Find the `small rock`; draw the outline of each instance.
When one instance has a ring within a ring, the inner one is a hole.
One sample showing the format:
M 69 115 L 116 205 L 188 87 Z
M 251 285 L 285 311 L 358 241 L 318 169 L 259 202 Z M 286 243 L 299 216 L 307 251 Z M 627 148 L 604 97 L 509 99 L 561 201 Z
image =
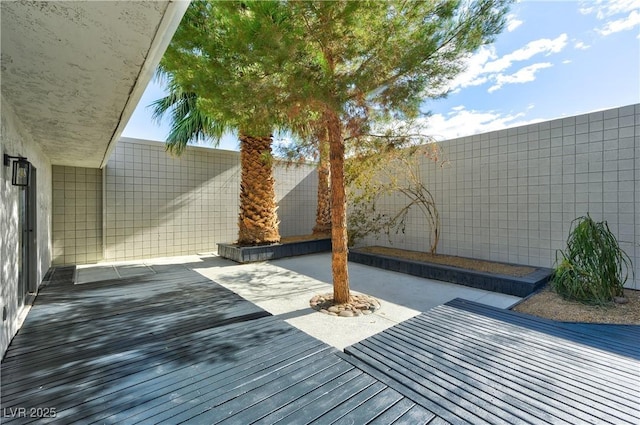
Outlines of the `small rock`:
M 344 317 L 353 317 L 354 315 L 354 313 L 352 311 L 348 310 L 344 310 L 339 313 L 339 316 Z
M 329 310 L 324 309 L 320 309 L 319 312 L 326 314 L 330 313 L 327 311 Z
M 338 316 L 338 314 L 334 312 L 328 312 L 328 315 L 333 316 Z
M 370 310 L 362 310 L 362 314 L 364 315 L 368 315 L 372 313 L 372 311 Z
M 629 299 L 625 297 L 614 297 L 613 299 L 616 304 L 627 304 L 629 301 Z
M 338 313 L 340 311 L 339 307 L 335 306 L 332 306 L 328 308 L 328 311 L 334 313 Z

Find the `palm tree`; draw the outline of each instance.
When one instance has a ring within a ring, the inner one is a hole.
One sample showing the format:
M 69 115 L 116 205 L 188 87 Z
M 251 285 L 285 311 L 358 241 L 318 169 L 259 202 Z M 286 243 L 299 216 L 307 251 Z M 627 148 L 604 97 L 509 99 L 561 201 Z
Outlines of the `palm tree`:
M 318 180 L 316 214 L 315 223 L 312 232 L 314 235 L 325 236 L 330 236 L 331 232 L 331 203 L 330 178 L 329 149 L 326 130 L 318 118 L 309 120 L 306 125 L 298 126 L 293 125 L 297 131 L 293 132 L 298 136 L 293 144 L 289 143 L 278 147 L 278 153 L 284 157 L 290 163 L 305 163 L 311 158 L 318 162 L 316 168 Z
M 318 139 L 318 150 L 319 162 L 317 168 L 318 180 L 317 204 L 315 225 L 313 229 L 313 234 L 322 235 L 331 235 L 331 202 L 330 179 L 329 146 L 326 138 L 326 134 L 322 134 Z
M 273 177 L 271 156 L 272 136 L 250 136 L 241 132 L 239 136 L 240 140 L 241 166 L 241 178 L 239 227 L 238 240 L 238 245 L 256 245 L 276 243 L 280 242 L 280 237 L 278 228 L 279 222 L 277 215 L 277 205 L 275 201 L 275 181 Z
M 240 210 L 238 224 L 238 245 L 257 245 L 275 243 L 280 241 L 278 226 L 277 207 L 275 200 L 275 183 L 272 172 L 271 151 L 272 139 L 270 135 L 259 137 L 247 135 L 240 131 L 241 173 Z M 160 69 L 158 74 L 168 78 L 169 94 L 153 103 L 153 116 L 157 121 L 170 112 L 171 129 L 167 139 L 167 150 L 178 155 L 182 153 L 190 141 L 212 141 L 216 147 L 225 131 L 234 128 L 232 124 L 221 119 L 213 119 L 200 106 L 197 94 L 183 90 L 170 76 Z

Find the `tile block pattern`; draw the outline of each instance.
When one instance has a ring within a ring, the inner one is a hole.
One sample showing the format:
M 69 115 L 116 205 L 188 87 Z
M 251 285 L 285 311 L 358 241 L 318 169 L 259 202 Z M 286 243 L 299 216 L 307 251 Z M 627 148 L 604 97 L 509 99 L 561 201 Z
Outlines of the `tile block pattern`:
M 103 259 L 102 248 L 102 170 L 96 169 L 53 165 L 52 170 L 53 184 L 53 207 L 52 222 L 53 257 L 52 261 L 53 265 L 94 263 Z
M 215 251 L 217 243 L 234 241 L 237 237 L 237 225 L 240 178 L 239 153 L 198 147 L 189 148 L 179 158 L 166 153 L 162 143 L 122 138 L 114 152 L 105 170 L 105 259 L 118 260 L 180 255 Z M 284 167 L 277 164 L 275 171 L 277 198 L 279 204 L 280 232 L 284 236 L 310 233 L 314 223 L 317 181 L 313 167 Z
M 297 165 L 288 165 L 282 162 L 275 162 L 273 170 L 276 188 L 276 199 L 278 203 L 278 214 L 280 222 L 280 233 L 282 237 L 311 234 L 315 221 L 317 198 L 318 176 L 314 166 L 305 164 Z
M 563 249 L 573 220 L 588 213 L 596 220 L 605 220 L 634 264 L 636 279 L 627 282 L 628 287 L 640 288 L 640 149 L 640 104 L 440 142 L 449 163 L 440 168 L 425 158 L 422 167 L 423 180 L 434 195 L 441 217 L 439 253 L 552 268 L 557 249 Z M 391 236 L 392 246 L 423 251 L 429 248 L 429 230 L 425 221 L 417 211 L 412 211 L 404 233 Z M 389 200 L 384 207 L 393 210 L 401 206 L 402 198 L 397 196 Z M 362 244 L 390 245 L 384 236 L 376 240 L 370 236 Z

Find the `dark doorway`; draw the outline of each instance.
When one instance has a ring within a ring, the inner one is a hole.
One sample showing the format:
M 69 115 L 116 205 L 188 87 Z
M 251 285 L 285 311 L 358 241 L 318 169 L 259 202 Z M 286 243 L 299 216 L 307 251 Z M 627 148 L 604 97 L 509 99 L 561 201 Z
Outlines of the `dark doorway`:
M 35 293 L 37 286 L 37 206 L 37 170 L 32 165 L 29 186 L 20 188 L 19 201 L 19 241 L 18 270 L 19 274 L 18 279 L 18 302 L 19 306 L 24 305 L 29 293 Z

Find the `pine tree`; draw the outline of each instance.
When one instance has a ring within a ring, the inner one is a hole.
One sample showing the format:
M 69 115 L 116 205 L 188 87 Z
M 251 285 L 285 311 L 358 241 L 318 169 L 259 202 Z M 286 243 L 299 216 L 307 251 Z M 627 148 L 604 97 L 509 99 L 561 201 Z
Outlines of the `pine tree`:
M 347 262 L 346 200 L 344 182 L 345 139 L 364 133 L 373 116 L 402 119 L 415 117 L 425 97 L 445 96 L 447 85 L 463 68 L 464 59 L 481 45 L 488 43 L 502 30 L 509 0 L 480 0 L 473 2 L 454 0 L 414 1 L 287 1 L 199 2 L 191 5 L 187 25 L 183 22 L 166 56 L 180 85 L 206 99 L 213 112 L 233 121 L 248 134 L 263 134 L 275 125 L 285 127 L 292 123 L 301 123 L 307 115 L 320 121 L 325 129 L 329 146 L 331 177 L 332 264 L 335 303 L 347 302 L 350 296 Z

